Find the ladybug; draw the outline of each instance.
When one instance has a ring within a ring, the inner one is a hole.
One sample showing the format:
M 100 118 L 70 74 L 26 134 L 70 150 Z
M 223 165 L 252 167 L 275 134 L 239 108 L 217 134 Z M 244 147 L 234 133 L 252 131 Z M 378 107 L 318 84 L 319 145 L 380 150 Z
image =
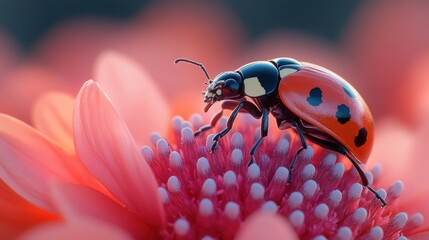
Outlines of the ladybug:
M 294 128 L 297 132 L 302 145 L 297 151 L 289 169 L 290 173 L 288 181 L 292 183 L 292 173 L 299 155 L 301 151 L 307 148 L 307 139 L 326 149 L 334 151 L 347 157 L 359 173 L 363 185 L 367 187 L 381 202 L 385 206 L 386 202 L 369 184 L 368 179 L 359 164 L 366 162 L 372 149 L 374 136 L 374 122 L 370 111 L 366 103 L 356 90 L 343 78 L 329 70 L 317 65 L 300 61 L 290 58 L 283 57 L 265 61 L 257 61 L 249 63 L 235 70 L 221 73 L 212 80 L 202 64 L 191 60 L 182 58 L 176 59 L 174 63 L 185 62 L 197 65 L 203 70 L 207 78 L 207 90 L 204 94 L 205 112 L 216 102 L 221 102 L 222 110 L 213 116 L 209 125 L 204 126 L 195 132 L 195 136 L 214 127 L 222 115 L 224 109 L 233 110 L 224 129 L 214 136 L 211 148 L 212 152 L 216 149 L 219 140 L 229 132 L 239 112 L 245 112 L 261 120 L 261 135 L 251 148 L 249 165 L 253 163 L 256 150 L 268 133 L 268 117 L 270 113 L 276 120 L 278 128 L 283 129 Z

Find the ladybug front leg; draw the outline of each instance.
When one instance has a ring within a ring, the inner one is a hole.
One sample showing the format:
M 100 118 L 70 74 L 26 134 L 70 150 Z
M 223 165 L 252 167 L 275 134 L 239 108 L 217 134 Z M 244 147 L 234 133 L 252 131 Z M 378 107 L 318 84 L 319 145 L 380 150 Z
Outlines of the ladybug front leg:
M 296 122 L 291 122 L 291 123 L 295 128 L 297 131 L 301 141 L 302 145 L 297 151 L 291 164 L 289 171 L 289 176 L 288 183 L 292 183 L 292 176 L 293 170 L 297 160 L 298 155 L 305 149 L 307 149 L 307 145 L 306 140 L 302 131 L 299 126 Z
M 227 122 L 227 127 L 213 137 L 213 143 L 211 147 L 211 152 L 213 152 L 216 150 L 218 143 L 219 140 L 224 136 L 232 129 L 233 123 L 235 120 L 240 110 L 244 111 L 250 114 L 254 117 L 256 118 L 260 118 L 262 116 L 262 112 L 252 103 L 248 101 L 235 102 L 231 101 L 226 101 L 222 103 L 222 108 L 226 108 L 231 109 L 229 108 L 233 106 L 233 104 L 236 104 L 236 106 L 233 110 Z
M 261 135 L 258 140 L 254 143 L 250 151 L 250 160 L 248 164 L 248 166 L 249 166 L 254 163 L 254 156 L 257 148 L 265 137 L 268 135 L 268 118 L 269 110 L 265 108 L 264 108 L 262 112 L 261 131 Z

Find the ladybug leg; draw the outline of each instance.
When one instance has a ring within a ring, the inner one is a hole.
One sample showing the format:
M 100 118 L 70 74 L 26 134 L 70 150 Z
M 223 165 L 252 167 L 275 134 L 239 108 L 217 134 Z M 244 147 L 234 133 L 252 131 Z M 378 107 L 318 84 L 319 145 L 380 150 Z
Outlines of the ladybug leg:
M 298 124 L 295 122 L 291 122 L 291 123 L 295 128 L 297 131 L 301 141 L 302 147 L 298 149 L 296 153 L 289 169 L 289 176 L 288 183 L 292 183 L 292 180 L 293 170 L 295 166 L 297 159 L 298 155 L 305 149 L 307 149 L 307 145 L 306 140 L 302 131 Z
M 233 123 L 235 120 L 240 110 L 244 111 L 250 114 L 256 118 L 260 118 L 262 116 L 262 112 L 252 103 L 248 101 L 243 101 L 239 102 L 233 101 L 224 101 L 222 105 L 223 110 L 224 109 L 228 109 L 234 105 L 235 105 L 235 107 L 232 112 L 227 122 L 227 127 L 220 132 L 215 135 L 213 139 L 213 143 L 211 147 L 211 152 L 213 152 L 216 150 L 218 143 L 219 140 L 224 136 L 232 129 Z
M 254 157 L 256 150 L 262 141 L 268 134 L 268 118 L 269 110 L 265 108 L 264 108 L 262 112 L 261 131 L 261 135 L 258 140 L 254 143 L 250 151 L 250 160 L 248 164 L 248 166 L 249 166 L 254 163 Z

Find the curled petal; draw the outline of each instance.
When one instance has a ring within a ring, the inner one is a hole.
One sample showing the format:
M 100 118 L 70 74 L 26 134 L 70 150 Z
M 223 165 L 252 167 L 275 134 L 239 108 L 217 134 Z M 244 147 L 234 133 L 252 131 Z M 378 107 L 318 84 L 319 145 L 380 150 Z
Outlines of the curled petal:
M 95 78 L 100 84 L 127 125 L 136 141 L 141 145 L 148 143 L 150 133 L 156 131 L 162 134 L 166 133 L 170 111 L 170 107 L 155 84 L 154 80 L 137 64 L 119 53 L 110 51 L 102 54 L 96 63 L 95 74 Z
M 6 115 L 0 114 L 0 178 L 4 180 L 9 186 L 19 194 L 34 204 L 43 208 L 50 210 L 55 211 L 47 189 L 49 189 L 49 180 L 53 178 L 66 182 L 77 183 L 88 185 L 92 185 L 96 184 L 80 161 L 69 156 L 63 149 L 52 142 L 35 130 L 26 124 L 18 120 Z
M 66 94 L 58 92 L 49 92 L 38 99 L 33 107 L 33 120 L 35 127 L 55 142 L 59 144 L 69 154 L 73 155 L 75 151 L 74 146 L 72 132 L 72 118 L 74 102 L 73 98 Z
M 114 226 L 98 222 L 86 221 L 82 221 L 78 223 L 64 223 L 58 222 L 45 224 L 28 231 L 19 238 L 21 240 L 39 240 L 52 239 L 73 240 L 77 239 L 82 240 L 91 240 L 95 239 L 112 240 L 131 240 L 132 238 L 126 233 L 114 227 Z
M 92 174 L 111 191 L 113 195 L 129 209 L 143 218 L 146 223 L 152 227 L 159 228 L 164 224 L 164 212 L 157 189 L 157 184 L 154 176 L 150 168 L 142 157 L 134 140 L 124 122 L 100 88 L 98 84 L 91 80 L 85 83 L 78 96 L 76 102 L 74 116 L 74 131 L 75 147 L 80 158 Z
M 244 223 L 238 233 L 236 239 L 241 240 L 262 240 L 266 239 L 279 240 L 286 239 L 290 240 L 299 239 L 296 233 L 286 220 L 280 216 L 272 213 L 262 212 L 257 212 L 248 218 Z
M 155 237 L 151 233 L 150 229 L 146 226 L 142 222 L 135 214 L 130 212 L 122 206 L 121 206 L 105 195 L 93 189 L 87 187 L 55 181 L 53 184 L 53 197 L 58 208 L 64 218 L 68 221 L 78 223 L 84 219 L 92 219 L 109 223 L 120 228 L 133 235 L 133 237 L 140 239 L 152 239 Z

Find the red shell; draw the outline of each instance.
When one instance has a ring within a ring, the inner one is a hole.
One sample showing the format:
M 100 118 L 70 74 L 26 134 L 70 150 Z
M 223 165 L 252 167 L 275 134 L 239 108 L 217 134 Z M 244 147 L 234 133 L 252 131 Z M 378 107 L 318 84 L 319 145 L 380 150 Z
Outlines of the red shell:
M 308 63 L 302 63 L 302 69 L 285 77 L 280 81 L 279 88 L 279 95 L 282 101 L 289 110 L 302 119 L 313 125 L 337 140 L 356 158 L 363 163 L 367 161 L 373 145 L 374 135 L 374 129 L 373 118 L 367 105 L 357 91 L 346 81 L 336 74 L 326 69 L 316 65 Z M 345 123 L 341 123 L 336 116 L 339 106 L 343 104 L 349 108 L 350 117 Z M 321 103 L 312 105 L 307 99 L 314 88 L 319 88 L 322 94 Z M 360 130 L 364 132 L 366 128 L 366 141 L 362 141 L 362 136 L 358 137 Z

